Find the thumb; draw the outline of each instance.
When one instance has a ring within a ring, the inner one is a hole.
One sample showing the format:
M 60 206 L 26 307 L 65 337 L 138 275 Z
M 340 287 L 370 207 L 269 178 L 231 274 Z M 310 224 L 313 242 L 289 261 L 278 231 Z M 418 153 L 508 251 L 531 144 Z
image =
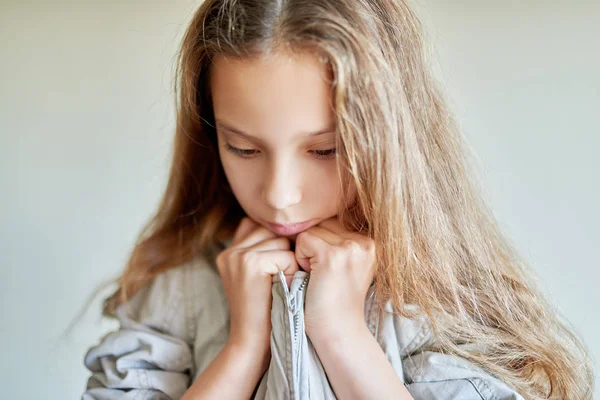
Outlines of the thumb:
M 294 257 L 293 258 L 292 256 L 293 260 L 285 270 L 283 271 L 286 279 L 286 281 L 288 288 L 290 287 L 293 277 L 296 272 L 300 270 L 300 268 Z

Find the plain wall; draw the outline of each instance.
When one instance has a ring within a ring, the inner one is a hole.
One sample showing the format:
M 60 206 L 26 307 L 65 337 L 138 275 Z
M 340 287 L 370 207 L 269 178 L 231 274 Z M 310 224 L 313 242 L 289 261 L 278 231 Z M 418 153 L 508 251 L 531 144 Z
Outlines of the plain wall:
M 175 51 L 184 29 L 198 1 L 51 2 L 38 0 L 25 2 L 7 1 L 0 2 L 0 185 L 0 286 L 2 326 L 0 332 L 0 386 L 7 399 L 79 399 L 89 374 L 83 365 L 83 355 L 116 323 L 100 320 L 100 301 L 112 288 L 103 291 L 69 336 L 61 336 L 96 286 L 120 273 L 140 229 L 156 206 L 166 182 L 174 124 L 172 84 Z M 471 146 L 479 157 L 479 175 L 498 221 L 540 275 L 550 297 L 597 357 L 600 352 L 598 245 L 600 241 L 599 129 L 600 89 L 600 3 L 596 1 L 461 1 L 425 0 L 415 6 L 428 27 L 429 40 L 435 47 L 435 67 Z

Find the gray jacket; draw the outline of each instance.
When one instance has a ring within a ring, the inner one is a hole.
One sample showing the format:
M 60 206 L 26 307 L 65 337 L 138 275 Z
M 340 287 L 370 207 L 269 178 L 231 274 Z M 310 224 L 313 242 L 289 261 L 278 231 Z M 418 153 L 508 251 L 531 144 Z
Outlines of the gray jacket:
M 148 400 L 179 399 L 197 377 L 204 371 L 225 345 L 229 331 L 229 309 L 222 283 L 212 258 L 200 257 L 184 265 L 163 272 L 129 301 L 118 308 L 119 329 L 104 336 L 97 345 L 90 348 L 84 358 L 84 364 L 92 372 L 81 400 L 111 400 L 115 399 Z M 392 314 L 389 304 L 383 312 L 378 313 L 372 285 L 365 300 L 365 320 L 369 329 L 377 340 L 397 374 L 415 400 L 427 399 L 498 400 L 523 400 L 522 396 L 498 379 L 461 358 L 436 352 L 419 350 L 425 345 L 433 343 L 431 327 L 426 318 L 408 319 Z M 272 298 L 271 362 L 256 388 L 254 399 L 336 399 L 317 353 L 304 330 L 303 308 L 305 291 L 310 275 L 302 270 L 296 273 L 289 288 L 282 273 L 273 277 Z

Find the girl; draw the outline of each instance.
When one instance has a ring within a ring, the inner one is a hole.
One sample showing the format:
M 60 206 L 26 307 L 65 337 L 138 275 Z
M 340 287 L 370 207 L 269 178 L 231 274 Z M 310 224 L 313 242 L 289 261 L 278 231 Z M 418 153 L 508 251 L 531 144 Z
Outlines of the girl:
M 118 318 L 121 327 L 87 352 L 84 363 L 92 372 L 83 399 L 182 399 L 227 398 L 290 399 L 343 398 L 418 399 L 591 399 L 592 374 L 585 347 L 558 317 L 535 284 L 534 275 L 504 237 L 469 176 L 465 149 L 459 132 L 426 66 L 419 22 L 404 0 L 236 0 L 205 0 L 195 14 L 181 44 L 176 87 L 178 110 L 173 162 L 166 191 L 158 211 L 133 250 L 116 292 L 105 301 L 103 314 Z

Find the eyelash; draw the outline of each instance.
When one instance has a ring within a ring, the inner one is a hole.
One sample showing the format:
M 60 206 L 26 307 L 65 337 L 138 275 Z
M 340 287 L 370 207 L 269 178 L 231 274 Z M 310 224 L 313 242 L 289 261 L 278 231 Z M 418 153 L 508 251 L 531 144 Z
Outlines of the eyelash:
M 256 150 L 240 149 L 232 146 L 228 143 L 225 143 L 226 149 L 231 152 L 244 158 L 250 158 L 259 151 Z M 334 158 L 336 153 L 336 149 L 334 147 L 333 149 L 321 150 L 312 150 L 313 153 L 317 159 L 327 159 Z

